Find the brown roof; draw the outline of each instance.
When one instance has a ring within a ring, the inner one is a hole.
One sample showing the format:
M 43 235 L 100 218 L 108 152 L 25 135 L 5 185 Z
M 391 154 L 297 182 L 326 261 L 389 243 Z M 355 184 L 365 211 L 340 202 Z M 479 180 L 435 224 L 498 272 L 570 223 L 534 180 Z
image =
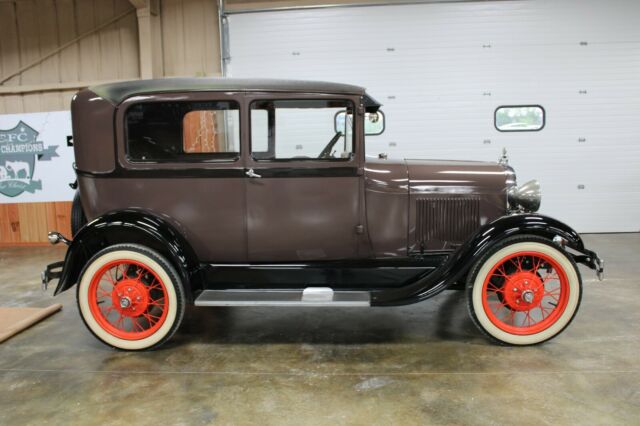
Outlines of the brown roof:
M 138 80 L 98 85 L 88 88 L 93 92 L 114 104 L 118 104 L 127 98 L 136 95 L 159 93 L 193 91 L 261 91 L 284 92 L 319 93 L 354 94 L 365 95 L 365 89 L 359 86 L 338 83 L 314 81 L 264 79 L 209 78 L 208 78 L 168 78 L 164 79 Z

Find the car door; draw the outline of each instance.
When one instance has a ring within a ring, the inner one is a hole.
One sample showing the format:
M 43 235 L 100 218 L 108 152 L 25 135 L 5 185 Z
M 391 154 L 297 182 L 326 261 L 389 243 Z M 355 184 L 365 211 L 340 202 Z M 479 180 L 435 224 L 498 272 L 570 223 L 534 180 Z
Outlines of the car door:
M 351 127 L 353 123 L 346 123 L 344 129 L 335 129 L 334 120 L 337 113 L 346 109 L 352 112 L 356 106 L 355 99 L 318 95 L 304 96 L 289 94 L 248 97 L 250 155 L 246 160 L 247 182 L 246 186 L 247 214 L 248 258 L 250 262 L 287 262 L 355 259 L 363 253 L 358 249 L 363 228 L 362 195 L 364 157 L 359 155 L 356 133 Z
M 246 261 L 245 180 L 245 168 L 241 150 L 240 111 L 245 96 L 241 93 L 195 92 L 159 94 L 129 98 L 122 103 L 118 111 L 117 130 L 119 135 L 117 175 L 107 179 L 96 179 L 83 190 L 102 194 L 92 199 L 89 211 L 99 213 L 129 207 L 143 208 L 170 220 L 187 239 L 202 262 L 222 262 L 237 263 Z

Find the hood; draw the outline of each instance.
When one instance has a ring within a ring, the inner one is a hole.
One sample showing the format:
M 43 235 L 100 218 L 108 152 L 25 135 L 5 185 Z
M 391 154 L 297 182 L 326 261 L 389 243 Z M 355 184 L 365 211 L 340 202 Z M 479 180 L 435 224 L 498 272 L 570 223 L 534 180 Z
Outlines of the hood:
M 407 159 L 406 162 L 410 184 L 410 192 L 415 193 L 471 194 L 484 193 L 505 193 L 508 185 L 515 181 L 515 175 L 512 169 L 508 166 L 493 162 L 434 160 L 419 160 Z

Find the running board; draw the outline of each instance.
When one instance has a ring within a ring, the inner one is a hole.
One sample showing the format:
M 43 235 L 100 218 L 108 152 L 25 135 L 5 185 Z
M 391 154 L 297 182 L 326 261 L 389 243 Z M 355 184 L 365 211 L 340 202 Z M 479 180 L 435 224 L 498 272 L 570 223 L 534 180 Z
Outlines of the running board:
M 370 293 L 366 291 L 334 291 L 330 288 L 324 287 L 308 287 L 303 290 L 246 290 L 242 289 L 226 290 L 204 290 L 195 301 L 195 306 L 276 306 L 280 307 L 287 306 L 332 307 L 363 307 L 370 306 Z

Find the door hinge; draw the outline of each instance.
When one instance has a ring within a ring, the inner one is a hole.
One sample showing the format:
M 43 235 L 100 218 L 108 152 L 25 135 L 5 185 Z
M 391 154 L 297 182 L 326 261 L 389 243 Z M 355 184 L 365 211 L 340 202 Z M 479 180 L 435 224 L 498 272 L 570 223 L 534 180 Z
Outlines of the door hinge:
M 362 225 L 356 225 L 355 228 L 356 234 L 358 234 L 359 235 L 364 233 L 364 226 Z

